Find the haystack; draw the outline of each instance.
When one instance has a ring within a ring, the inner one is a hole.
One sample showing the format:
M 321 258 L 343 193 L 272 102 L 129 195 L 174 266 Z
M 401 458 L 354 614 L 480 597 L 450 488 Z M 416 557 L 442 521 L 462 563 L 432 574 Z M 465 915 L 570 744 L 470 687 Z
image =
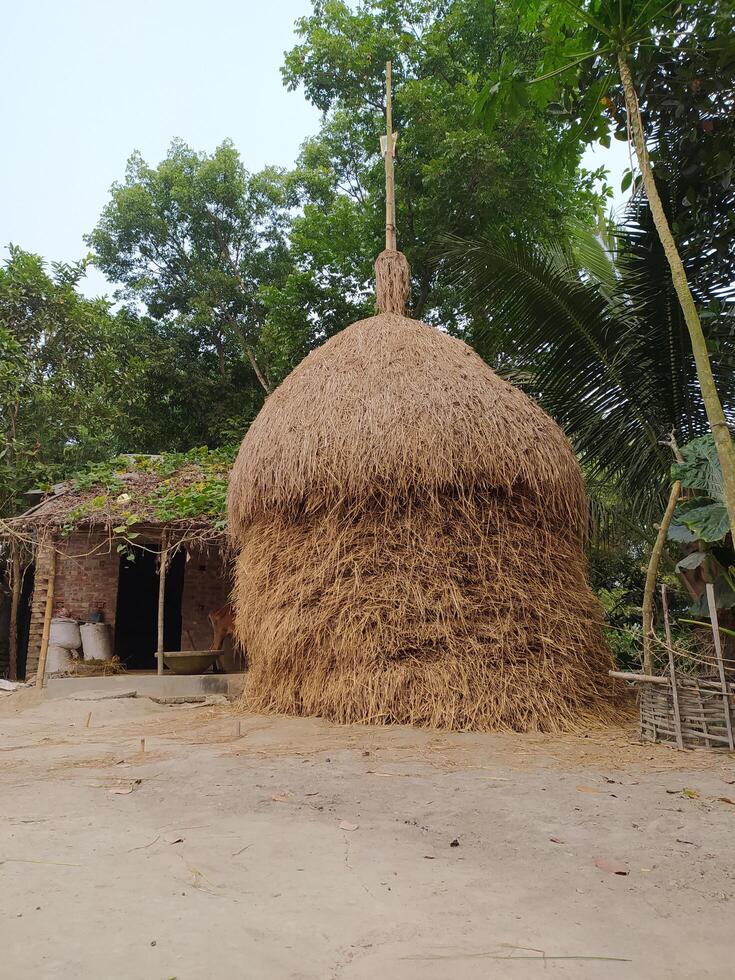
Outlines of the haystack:
M 464 342 L 401 314 L 408 287 L 406 260 L 390 246 L 377 260 L 378 315 L 354 324 L 308 355 L 269 398 L 247 434 L 232 472 L 229 499 L 230 531 L 237 553 L 234 596 L 237 635 L 251 659 L 245 705 L 252 710 L 323 716 L 339 722 L 404 723 L 445 729 L 537 731 L 572 730 L 611 713 L 610 659 L 602 637 L 597 606 L 587 584 L 582 541 L 588 516 L 583 481 L 575 455 L 560 428 L 527 396 L 500 378 Z

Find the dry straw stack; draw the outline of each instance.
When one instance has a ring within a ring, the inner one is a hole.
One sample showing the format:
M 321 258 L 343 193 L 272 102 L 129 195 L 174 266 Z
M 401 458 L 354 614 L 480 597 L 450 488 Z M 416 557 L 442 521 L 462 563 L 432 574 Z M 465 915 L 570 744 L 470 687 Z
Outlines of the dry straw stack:
M 245 703 L 253 710 L 324 716 L 340 722 L 406 723 L 448 729 L 570 730 L 611 710 L 608 656 L 601 635 L 596 605 L 587 584 L 581 540 L 587 513 L 582 477 L 575 457 L 561 430 L 533 401 L 501 379 L 464 343 L 424 324 L 394 313 L 384 313 L 352 325 L 309 355 L 273 393 L 245 437 L 230 482 L 230 527 L 236 549 L 236 628 L 252 664 Z
M 448 729 L 538 731 L 571 730 L 611 715 L 610 660 L 602 639 L 596 604 L 586 582 L 582 542 L 587 510 L 581 471 L 563 432 L 533 401 L 501 379 L 464 343 L 404 315 L 410 280 L 408 262 L 396 249 L 390 75 L 388 66 L 387 136 L 381 144 L 386 167 L 386 249 L 376 260 L 377 316 L 352 325 L 310 354 L 269 398 L 244 440 L 230 480 L 230 531 L 237 554 L 235 581 L 236 633 L 249 654 L 250 674 L 244 704 L 253 710 L 324 716 L 339 722 L 403 723 Z

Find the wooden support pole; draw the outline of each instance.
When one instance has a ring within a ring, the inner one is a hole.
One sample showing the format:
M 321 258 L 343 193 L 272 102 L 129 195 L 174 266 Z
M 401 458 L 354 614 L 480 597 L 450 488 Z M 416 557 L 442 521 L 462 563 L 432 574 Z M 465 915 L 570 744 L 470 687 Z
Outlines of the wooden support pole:
M 675 508 L 681 492 L 681 481 L 676 481 L 672 487 L 666 510 L 660 524 L 656 540 L 652 550 L 648 566 L 644 590 L 643 607 L 643 673 L 653 674 L 653 599 L 659 563 Z
M 40 652 L 36 683 L 36 687 L 44 688 L 47 684 L 45 675 L 50 633 L 50 625 L 52 616 L 56 573 L 56 561 L 57 557 L 55 543 L 52 538 L 50 545 L 51 551 L 48 578 L 48 582 L 44 618 Z
M 667 587 L 663 582 L 661 585 L 661 597 L 666 639 L 668 649 L 669 671 L 671 682 L 672 698 L 677 745 L 679 750 L 683 750 L 684 746 L 683 742 L 677 684 L 670 626 L 667 593 Z
M 161 535 L 159 568 L 159 584 L 157 626 L 157 671 L 158 675 L 163 675 L 164 632 L 166 572 L 168 560 L 168 552 L 166 535 L 164 530 Z
M 668 681 L 666 677 L 644 674 L 636 672 L 629 672 L 609 670 L 608 674 L 610 677 L 626 681 L 648 683 L 663 685 L 668 685 Z
M 716 653 L 718 669 L 723 697 L 723 703 L 729 747 L 730 751 L 735 751 L 735 744 L 733 738 L 733 730 L 730 706 L 730 697 L 724 668 L 714 588 L 711 583 L 706 583 L 706 589 L 707 599 Z
M 386 136 L 381 141 L 381 150 L 383 154 L 385 163 L 386 197 L 386 223 L 385 250 L 395 251 L 397 247 L 395 200 L 394 160 L 395 153 L 396 137 L 393 131 L 392 100 L 392 76 L 391 61 L 386 63 Z
M 11 541 L 11 602 L 9 626 L 9 678 L 13 681 L 18 680 L 18 615 L 22 582 L 19 549 L 16 541 Z

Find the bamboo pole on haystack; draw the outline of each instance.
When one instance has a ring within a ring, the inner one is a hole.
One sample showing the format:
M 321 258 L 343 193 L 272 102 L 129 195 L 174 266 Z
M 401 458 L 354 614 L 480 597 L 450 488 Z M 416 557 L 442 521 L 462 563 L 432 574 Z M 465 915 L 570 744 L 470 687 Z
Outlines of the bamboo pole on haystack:
M 157 674 L 162 676 L 164 664 L 164 635 L 165 601 L 166 572 L 168 559 L 167 534 L 162 530 L 160 547 L 159 570 L 159 585 L 157 619 Z
M 396 144 L 396 135 L 393 131 L 392 100 L 392 67 L 389 60 L 386 64 L 386 136 L 381 138 L 381 150 L 385 163 L 386 185 L 386 216 L 385 249 L 394 252 L 397 248 L 395 197 L 394 161 Z
M 394 313 L 404 316 L 410 292 L 410 269 L 406 257 L 397 250 L 394 161 L 396 150 L 397 135 L 393 130 L 392 81 L 391 62 L 386 63 L 386 135 L 380 138 L 380 149 L 384 160 L 386 193 L 385 248 L 378 256 L 375 265 L 377 309 L 379 313 Z

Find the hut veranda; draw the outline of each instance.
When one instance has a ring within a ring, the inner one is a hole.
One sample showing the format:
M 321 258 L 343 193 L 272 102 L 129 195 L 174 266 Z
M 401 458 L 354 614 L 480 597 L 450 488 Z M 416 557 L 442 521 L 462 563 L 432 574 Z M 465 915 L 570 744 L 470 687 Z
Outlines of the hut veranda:
M 229 532 L 237 555 L 234 594 L 236 635 L 248 651 L 251 671 L 243 702 L 253 710 L 324 716 L 339 722 L 404 723 L 450 729 L 567 731 L 612 714 L 611 659 L 602 636 L 598 607 L 587 583 L 583 542 L 588 516 L 583 477 L 573 451 L 560 428 L 527 396 L 500 378 L 462 341 L 405 315 L 411 277 L 406 259 L 396 248 L 390 80 L 387 135 L 381 143 L 386 169 L 386 248 L 376 262 L 377 315 L 348 327 L 307 356 L 269 398 L 245 436 L 230 479 Z
M 124 455 L 108 463 L 90 467 L 88 471 L 44 494 L 22 515 L 4 522 L 0 530 L 11 558 L 14 604 L 9 631 L 8 673 L 12 679 L 35 675 L 44 644 L 48 645 L 48 617 L 61 615 L 80 622 L 102 622 L 110 626 L 114 653 L 123 668 L 133 671 L 157 671 L 157 652 L 162 640 L 165 651 L 209 650 L 213 636 L 208 614 L 227 603 L 231 587 L 224 535 L 224 504 L 232 453 L 199 449 L 187 454 L 165 454 L 161 456 Z

